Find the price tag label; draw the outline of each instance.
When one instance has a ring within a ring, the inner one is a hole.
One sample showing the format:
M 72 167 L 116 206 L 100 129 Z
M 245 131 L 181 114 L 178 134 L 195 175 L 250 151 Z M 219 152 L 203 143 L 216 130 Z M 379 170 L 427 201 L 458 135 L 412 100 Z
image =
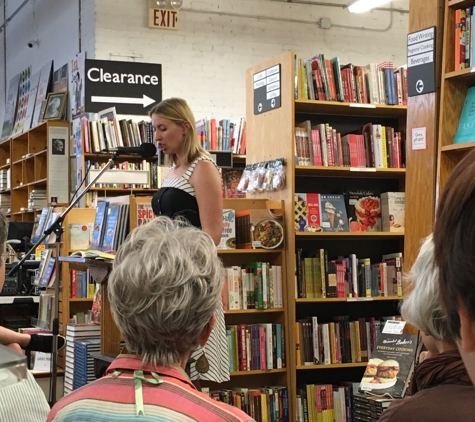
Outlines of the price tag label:
M 382 331 L 382 333 L 387 334 L 402 334 L 403 332 L 404 327 L 406 323 L 407 322 L 403 321 L 388 320 L 385 325 Z

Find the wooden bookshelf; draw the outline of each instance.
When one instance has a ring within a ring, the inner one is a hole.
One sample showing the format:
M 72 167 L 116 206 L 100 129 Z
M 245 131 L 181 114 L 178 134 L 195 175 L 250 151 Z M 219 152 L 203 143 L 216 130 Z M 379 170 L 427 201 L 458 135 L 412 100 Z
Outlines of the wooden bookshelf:
M 68 178 L 58 181 L 57 168 L 63 166 L 66 170 L 68 166 L 69 123 L 64 121 L 47 121 L 41 123 L 24 133 L 15 136 L 0 143 L 0 170 L 10 170 L 11 188 L 0 190 L 0 195 L 9 195 L 11 203 L 9 217 L 15 221 L 33 222 L 43 207 L 33 210 L 28 208 L 28 199 L 33 190 L 38 189 L 46 190 L 46 198 L 48 203 L 54 195 L 58 198 L 58 204 L 64 204 L 68 202 L 69 182 Z M 52 155 L 50 146 L 54 136 L 60 137 L 65 140 L 65 155 Z
M 441 95 L 439 115 L 437 186 L 438 192 L 442 191 L 452 171 L 464 156 L 475 148 L 475 133 L 472 142 L 453 144 L 453 142 L 464 104 L 468 88 L 475 86 L 475 66 L 459 70 L 455 68 L 455 10 L 475 6 L 475 0 L 445 0 L 444 5 L 444 15 L 441 76 Z
M 404 251 L 405 233 L 379 232 L 328 232 L 308 233 L 295 231 L 294 214 L 294 193 L 314 192 L 321 193 L 345 192 L 348 185 L 364 189 L 366 184 L 381 191 L 405 191 L 408 169 L 358 169 L 342 167 L 295 166 L 294 127 L 303 120 L 311 120 L 312 125 L 329 121 L 338 130 L 340 124 L 348 132 L 359 128 L 369 122 L 377 123 L 384 121 L 386 126 L 396 127 L 405 133 L 407 110 L 406 106 L 394 106 L 366 104 L 354 104 L 324 101 L 294 100 L 294 52 L 289 52 L 266 61 L 247 70 L 247 136 L 254 141 L 248 143 L 246 156 L 249 162 L 258 162 L 283 157 L 286 164 L 286 185 L 283 189 L 271 192 L 248 194 L 252 198 L 268 197 L 274 200 L 283 200 L 285 204 L 286 228 L 285 251 L 287 259 L 287 280 L 295 281 L 296 267 L 296 248 L 301 247 L 311 251 L 320 248 L 331 251 L 332 259 L 342 253 L 357 253 L 358 257 L 368 256 L 377 263 L 383 254 Z M 343 379 L 336 378 L 340 373 L 338 369 L 353 368 L 351 373 L 357 382 L 363 373 L 364 363 L 324 365 L 297 366 L 297 352 L 295 346 L 295 322 L 299 319 L 316 315 L 322 323 L 331 321 L 333 315 L 351 315 L 353 320 L 357 315 L 391 316 L 398 312 L 393 304 L 402 298 L 397 297 L 349 298 L 296 299 L 296 287 L 294 282 L 287 282 L 288 304 L 287 314 L 289 331 L 286 335 L 292 339 L 290 354 L 287 366 L 291 381 L 289 392 L 290 415 L 295 414 L 297 385 L 308 380 L 302 372 L 315 369 L 327 369 L 335 384 Z M 254 115 L 254 104 L 253 75 L 280 64 L 281 106 L 265 113 Z M 316 374 L 312 382 L 319 383 L 320 376 Z M 272 148 L 266 143 L 266 139 L 272 139 Z

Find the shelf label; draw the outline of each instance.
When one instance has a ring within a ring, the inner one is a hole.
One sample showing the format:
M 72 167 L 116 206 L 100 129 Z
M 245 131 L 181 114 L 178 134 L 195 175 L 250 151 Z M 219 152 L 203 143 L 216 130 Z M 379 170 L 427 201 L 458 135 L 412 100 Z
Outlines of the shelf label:
M 418 128 L 413 128 L 412 131 L 412 150 L 424 150 L 427 148 L 426 137 L 426 127 L 422 127 Z
M 376 168 L 372 167 L 350 167 L 350 171 L 361 172 L 376 172 Z
M 435 62 L 434 58 L 436 50 L 436 40 L 435 35 L 436 27 L 434 26 L 412 33 L 408 34 L 407 39 L 407 69 L 408 97 L 416 96 L 430 93 L 435 91 Z
M 253 75 L 253 84 L 254 106 L 254 115 L 258 115 L 267 111 L 272 110 L 281 106 L 281 64 L 276 65 L 271 67 Z
M 382 331 L 382 333 L 387 334 L 402 334 L 403 332 L 404 327 L 406 323 L 405 321 L 387 320 Z
M 373 301 L 373 298 L 371 297 L 359 297 L 355 298 L 347 298 L 347 302 L 356 302 L 369 301 Z
M 377 106 L 373 104 L 357 103 L 351 103 L 350 102 L 349 107 L 360 108 L 366 108 L 375 109 L 376 107 Z

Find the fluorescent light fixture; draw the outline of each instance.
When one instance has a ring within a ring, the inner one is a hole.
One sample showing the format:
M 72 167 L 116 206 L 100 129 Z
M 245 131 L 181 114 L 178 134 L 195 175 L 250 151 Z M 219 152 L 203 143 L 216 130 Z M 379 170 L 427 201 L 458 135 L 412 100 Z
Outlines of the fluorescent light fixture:
M 390 2 L 392 0 L 356 0 L 348 6 L 348 10 L 352 13 L 363 13 L 383 5 Z

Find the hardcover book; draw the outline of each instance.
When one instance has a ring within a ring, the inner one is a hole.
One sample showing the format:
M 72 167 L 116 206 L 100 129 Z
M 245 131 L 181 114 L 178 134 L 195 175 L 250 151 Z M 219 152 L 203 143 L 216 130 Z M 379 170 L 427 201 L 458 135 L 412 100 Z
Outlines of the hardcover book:
M 321 224 L 323 231 L 338 232 L 345 232 L 349 231 L 348 220 L 344 199 L 344 196 L 340 194 L 320 194 L 320 202 Z
M 102 243 L 103 237 L 103 230 L 105 225 L 105 221 L 109 204 L 109 202 L 105 201 L 100 201 L 97 205 L 96 215 L 93 228 L 92 237 L 90 248 L 93 249 L 99 249 Z
M 216 249 L 236 249 L 236 230 L 235 211 L 232 209 L 223 209 L 223 221 L 222 234 L 220 242 Z
M 69 231 L 70 249 L 75 250 L 85 250 L 89 248 L 91 240 L 91 234 L 93 226 L 93 223 L 72 223 L 68 225 Z
M 404 232 L 405 206 L 405 192 L 387 192 L 382 194 L 381 195 L 381 210 L 383 231 L 394 232 Z
M 108 208 L 106 220 L 105 225 L 105 230 L 104 237 L 102 245 L 102 251 L 109 251 L 114 250 L 115 241 L 117 234 L 118 225 L 120 209 L 120 205 L 113 205 Z
M 475 87 L 470 87 L 467 92 L 464 105 L 462 111 L 457 128 L 453 142 L 455 144 L 467 142 L 475 141 L 475 136 L 474 132 L 475 126 Z
M 347 192 L 349 228 L 351 232 L 364 232 L 369 231 L 376 232 L 381 231 L 381 204 L 379 196 L 375 191 L 367 190 L 350 190 Z
M 414 370 L 414 366 L 418 355 L 422 346 L 422 342 L 417 335 L 391 334 L 381 333 L 378 337 L 376 345 L 366 367 L 366 369 L 360 384 L 360 391 L 367 392 L 377 395 L 398 398 L 403 398 L 408 385 Z

